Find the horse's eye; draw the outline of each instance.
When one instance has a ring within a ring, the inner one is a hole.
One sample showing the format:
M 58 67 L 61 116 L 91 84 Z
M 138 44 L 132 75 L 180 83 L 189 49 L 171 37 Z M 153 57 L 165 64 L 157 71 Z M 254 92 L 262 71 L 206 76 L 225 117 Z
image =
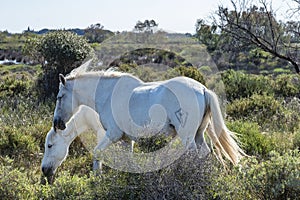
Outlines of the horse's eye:
M 53 145 L 52 144 L 48 144 L 48 148 L 51 148 Z

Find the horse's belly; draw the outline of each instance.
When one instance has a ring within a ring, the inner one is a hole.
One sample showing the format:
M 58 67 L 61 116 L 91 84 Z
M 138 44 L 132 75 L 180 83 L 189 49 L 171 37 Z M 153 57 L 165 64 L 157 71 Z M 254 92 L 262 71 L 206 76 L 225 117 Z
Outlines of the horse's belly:
M 127 124 L 127 129 L 130 133 L 127 134 L 132 134 L 141 137 L 150 137 L 158 134 L 167 132 L 170 125 L 169 118 L 167 113 L 161 105 L 157 104 L 150 106 L 143 106 L 142 110 L 141 107 L 136 107 L 135 109 L 131 110 L 130 114 L 131 118 L 129 120 Z
M 177 98 L 169 98 L 164 95 L 162 97 L 162 92 L 159 87 L 155 90 L 149 91 L 150 90 L 145 90 L 134 93 L 132 95 L 129 102 L 129 110 L 130 118 L 127 125 L 131 126 L 129 128 L 130 134 L 140 135 L 145 137 L 146 136 L 152 136 L 156 135 L 160 133 L 166 133 L 169 131 L 170 121 L 170 108 L 166 103 L 162 101 L 162 98 L 167 98 L 171 101 L 168 102 L 169 104 Z

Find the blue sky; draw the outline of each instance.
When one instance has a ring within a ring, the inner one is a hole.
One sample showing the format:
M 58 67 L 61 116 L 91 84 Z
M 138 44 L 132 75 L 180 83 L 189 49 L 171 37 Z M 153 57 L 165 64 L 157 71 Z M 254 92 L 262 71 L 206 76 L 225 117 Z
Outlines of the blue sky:
M 205 18 L 209 16 L 217 9 L 219 4 L 228 5 L 229 0 L 86 0 L 82 1 L 68 0 L 1 0 L 1 6 L 0 17 L 1 21 L 0 26 L 0 31 L 6 30 L 10 32 L 21 32 L 29 27 L 35 30 L 39 30 L 43 28 L 57 29 L 68 28 L 85 28 L 92 24 L 101 23 L 107 29 L 114 31 L 131 31 L 138 20 L 142 21 L 146 19 L 153 19 L 159 24 L 159 28 L 170 31 L 184 33 L 194 33 L 196 20 L 200 18 Z M 273 3 L 277 9 L 286 4 L 285 0 L 273 0 Z

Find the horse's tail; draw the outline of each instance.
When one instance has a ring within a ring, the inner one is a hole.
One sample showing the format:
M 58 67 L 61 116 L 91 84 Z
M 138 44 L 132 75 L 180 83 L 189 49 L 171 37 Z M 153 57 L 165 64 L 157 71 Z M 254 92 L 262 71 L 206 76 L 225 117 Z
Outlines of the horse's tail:
M 239 146 L 236 141 L 235 133 L 229 131 L 224 122 L 220 108 L 217 96 L 211 91 L 206 89 L 205 94 L 205 100 L 207 104 L 207 112 L 209 112 L 211 116 L 211 123 L 208 128 L 207 132 L 215 147 L 217 156 L 222 163 L 223 164 L 225 163 L 224 162 L 222 154 L 227 158 L 235 165 L 237 164 L 242 157 L 246 155 L 242 149 Z

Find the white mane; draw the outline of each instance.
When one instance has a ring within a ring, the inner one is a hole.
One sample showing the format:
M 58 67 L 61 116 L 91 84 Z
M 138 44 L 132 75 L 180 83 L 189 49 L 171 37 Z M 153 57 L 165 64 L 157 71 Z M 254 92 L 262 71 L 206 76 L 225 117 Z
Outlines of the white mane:
M 108 77 L 106 78 L 120 77 L 126 75 L 130 75 L 130 74 L 122 72 L 116 71 L 113 69 L 104 70 L 96 71 L 88 71 L 90 67 L 92 60 L 91 58 L 90 60 L 89 60 L 77 68 L 73 69 L 66 77 L 67 80 L 71 80 L 79 78 L 84 76 L 85 77 Z

